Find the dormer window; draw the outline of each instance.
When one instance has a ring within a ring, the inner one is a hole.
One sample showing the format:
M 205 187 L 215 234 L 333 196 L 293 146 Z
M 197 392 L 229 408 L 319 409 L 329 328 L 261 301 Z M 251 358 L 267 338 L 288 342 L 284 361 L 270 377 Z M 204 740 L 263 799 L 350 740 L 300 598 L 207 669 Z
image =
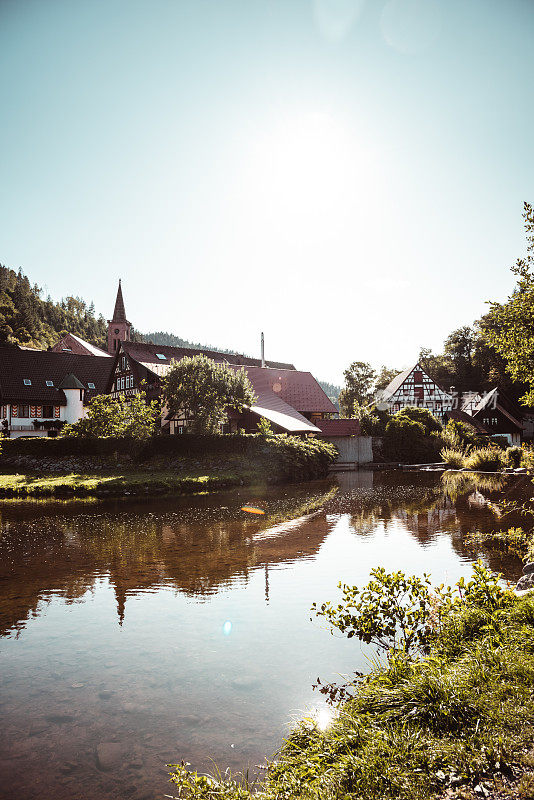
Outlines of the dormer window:
M 23 382 L 25 386 L 31 386 L 31 380 L 29 379 L 23 379 Z
M 88 386 L 89 389 L 95 389 L 95 384 L 92 382 L 88 382 L 87 386 Z
M 161 360 L 167 360 L 165 355 L 160 353 L 156 353 L 157 358 Z
M 47 380 L 46 382 L 46 386 L 49 387 L 53 387 L 53 381 Z

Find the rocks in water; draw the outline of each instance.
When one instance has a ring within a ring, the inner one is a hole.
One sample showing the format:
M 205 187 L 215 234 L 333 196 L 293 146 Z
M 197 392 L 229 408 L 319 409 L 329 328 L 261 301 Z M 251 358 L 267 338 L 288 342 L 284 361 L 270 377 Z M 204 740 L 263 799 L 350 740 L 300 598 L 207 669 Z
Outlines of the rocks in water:
M 101 742 L 96 749 L 96 759 L 97 767 L 103 771 L 110 771 L 117 768 L 123 759 L 126 752 L 124 747 L 121 743 L 115 742 Z
M 521 577 L 518 582 L 516 586 L 516 591 L 522 591 L 534 589 L 534 572 L 529 572 Z
M 526 575 L 534 572 L 534 562 L 529 562 L 523 566 L 522 572 Z

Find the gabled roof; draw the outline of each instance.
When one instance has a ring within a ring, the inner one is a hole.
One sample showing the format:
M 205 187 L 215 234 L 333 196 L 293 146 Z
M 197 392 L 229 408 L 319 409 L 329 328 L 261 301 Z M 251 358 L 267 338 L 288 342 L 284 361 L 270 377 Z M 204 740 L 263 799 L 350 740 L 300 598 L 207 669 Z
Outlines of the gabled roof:
M 525 429 L 519 418 L 521 415 L 521 411 L 517 405 L 503 392 L 496 387 L 484 395 L 476 406 L 473 411 L 473 415 L 476 416 L 485 412 L 497 410 L 511 422 L 513 426 L 520 430 Z
M 478 433 L 484 435 L 489 435 L 490 431 L 484 426 L 480 420 L 463 411 L 457 409 L 444 412 L 445 419 L 450 419 L 462 422 L 469 426 Z
M 303 413 L 321 413 L 338 414 L 337 410 L 311 373 L 303 371 L 256 367 L 244 367 L 258 398 L 258 404 L 261 405 L 264 399 L 272 395 L 280 399 L 298 412 Z M 233 369 L 239 369 L 234 365 L 228 365 Z
M 70 333 L 69 335 L 79 343 L 83 347 L 87 349 L 91 355 L 97 356 L 101 356 L 111 358 L 111 354 L 108 353 L 74 334 Z
M 71 373 L 86 389 L 85 397 L 86 401 L 95 395 L 105 392 L 114 361 L 107 357 L 80 355 L 62 352 L 21 350 L 16 347 L 0 347 L 0 402 L 5 403 L 18 403 L 64 405 L 66 401 L 64 393 L 59 387 L 64 379 Z M 24 379 L 32 381 L 30 385 L 24 385 Z M 95 385 L 94 389 L 88 387 L 89 381 Z M 54 386 L 46 386 L 47 381 L 52 382 Z
M 380 399 L 385 400 L 392 396 L 400 387 L 409 376 L 418 366 L 416 363 L 415 367 L 411 367 L 403 371 L 393 378 L 390 382 L 387 387 L 380 391 Z
M 432 378 L 418 361 L 414 366 L 407 369 L 395 376 L 385 389 L 377 393 L 380 400 L 386 401 L 393 396 L 411 374 L 413 371 L 420 371 L 440 389 L 443 393 L 450 395 L 439 383 Z
M 184 357 L 190 357 L 196 355 L 205 355 L 215 361 L 242 366 L 256 366 L 261 367 L 261 360 L 238 354 L 232 354 L 204 349 L 200 349 L 150 344 L 152 343 L 123 341 L 121 347 L 125 354 L 130 355 L 136 360 L 147 366 L 151 364 L 165 364 L 173 360 L 179 360 Z M 291 370 L 295 369 L 294 365 L 280 362 L 267 361 L 266 366 Z M 158 352 L 165 356 L 164 360 L 157 357 Z

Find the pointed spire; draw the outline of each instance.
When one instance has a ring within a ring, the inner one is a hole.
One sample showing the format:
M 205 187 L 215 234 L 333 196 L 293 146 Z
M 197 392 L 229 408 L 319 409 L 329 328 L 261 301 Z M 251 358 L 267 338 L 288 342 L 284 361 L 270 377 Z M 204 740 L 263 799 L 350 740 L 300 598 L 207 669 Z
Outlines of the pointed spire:
M 111 322 L 127 322 L 126 318 L 124 302 L 122 292 L 121 283 L 121 279 L 119 279 L 119 283 L 115 305 L 113 316 Z

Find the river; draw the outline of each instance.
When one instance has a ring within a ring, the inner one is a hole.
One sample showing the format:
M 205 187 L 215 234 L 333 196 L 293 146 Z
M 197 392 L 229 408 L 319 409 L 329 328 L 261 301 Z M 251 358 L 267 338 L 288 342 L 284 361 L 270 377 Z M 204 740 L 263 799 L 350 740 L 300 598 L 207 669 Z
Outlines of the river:
M 470 565 L 478 556 L 508 579 L 517 579 L 522 565 L 513 557 L 464 545 L 466 532 L 503 527 L 490 500 L 530 498 L 532 484 L 527 477 L 440 480 L 439 473 L 363 472 L 339 474 L 334 481 L 263 490 L 248 489 L 189 498 L 74 502 L 5 502 L 0 505 L 0 793 L 2 799 L 146 800 L 172 794 L 166 764 L 184 760 L 197 769 L 213 771 L 213 760 L 221 770 L 257 769 L 278 747 L 293 721 L 308 713 L 327 719 L 324 697 L 311 688 L 318 676 L 325 682 L 368 668 L 371 650 L 330 631 L 309 612 L 313 602 L 338 598 L 337 581 L 364 585 L 373 566 L 415 574 L 430 572 L 435 583 L 450 582 L 470 573 Z M 325 511 L 285 523 L 305 502 L 327 496 Z M 265 510 L 263 517 L 240 510 L 247 503 Z

